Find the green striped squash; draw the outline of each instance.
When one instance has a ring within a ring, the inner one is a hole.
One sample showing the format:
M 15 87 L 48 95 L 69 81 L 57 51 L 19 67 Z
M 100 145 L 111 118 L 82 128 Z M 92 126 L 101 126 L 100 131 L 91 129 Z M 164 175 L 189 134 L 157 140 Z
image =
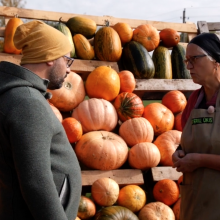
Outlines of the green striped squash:
M 73 42 L 72 35 L 69 29 L 64 23 L 60 22 L 59 22 L 55 28 L 62 32 L 69 40 L 71 44 L 73 47 L 71 52 L 70 53 L 70 57 L 76 57 L 75 51 L 75 47 Z
M 131 41 L 125 45 L 123 49 L 122 56 L 122 61 L 123 69 L 131 71 L 134 74 L 135 78 L 144 79 L 146 79 L 153 78 L 155 73 L 155 67 L 151 57 L 149 53 L 145 47 L 141 44 L 135 41 Z
M 168 48 L 162 46 L 158 46 L 154 51 L 152 57 L 153 63 L 154 61 L 155 69 L 155 73 L 154 78 L 163 79 L 172 79 L 172 71 L 171 56 Z
M 184 62 L 186 52 L 184 47 L 180 44 L 177 44 L 177 45 L 173 47 L 171 55 L 172 68 L 173 74 L 173 79 L 191 79 L 191 76 L 189 71 L 186 67 L 185 63 Z

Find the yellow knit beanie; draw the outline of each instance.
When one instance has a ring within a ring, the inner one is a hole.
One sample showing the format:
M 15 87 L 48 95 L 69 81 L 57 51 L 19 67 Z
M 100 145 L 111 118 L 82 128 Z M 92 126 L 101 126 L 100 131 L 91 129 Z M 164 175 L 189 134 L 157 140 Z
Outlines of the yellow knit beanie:
M 54 60 L 59 58 L 68 53 L 72 50 L 72 46 L 67 37 L 63 33 L 39 20 L 35 20 L 30 22 L 20 25 L 17 29 L 14 36 L 14 44 L 17 49 L 22 49 L 22 56 L 20 64 L 35 63 L 40 63 Z

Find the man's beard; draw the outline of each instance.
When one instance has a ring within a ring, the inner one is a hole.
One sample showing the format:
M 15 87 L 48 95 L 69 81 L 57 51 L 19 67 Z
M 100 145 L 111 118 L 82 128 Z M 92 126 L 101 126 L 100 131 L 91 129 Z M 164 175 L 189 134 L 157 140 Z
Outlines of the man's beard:
M 53 90 L 61 88 L 63 84 L 64 80 L 64 79 L 66 76 L 61 78 L 60 75 L 59 68 L 56 67 L 56 65 L 54 65 L 51 70 L 49 76 L 48 81 L 49 79 L 48 89 Z

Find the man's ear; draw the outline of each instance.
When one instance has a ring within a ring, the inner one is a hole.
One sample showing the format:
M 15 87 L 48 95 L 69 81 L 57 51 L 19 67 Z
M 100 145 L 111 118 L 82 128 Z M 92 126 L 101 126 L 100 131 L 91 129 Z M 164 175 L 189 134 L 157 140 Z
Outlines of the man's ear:
M 45 63 L 49 66 L 52 66 L 54 63 L 54 61 L 49 61 Z

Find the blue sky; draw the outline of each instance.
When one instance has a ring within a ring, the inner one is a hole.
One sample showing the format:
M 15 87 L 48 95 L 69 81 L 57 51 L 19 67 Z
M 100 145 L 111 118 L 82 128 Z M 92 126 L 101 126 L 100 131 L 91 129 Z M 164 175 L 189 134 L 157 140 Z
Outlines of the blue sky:
M 161 21 L 179 23 L 183 23 L 183 12 L 185 8 L 185 16 L 187 22 L 192 22 L 197 23 L 197 21 L 220 22 L 220 0 L 180 0 L 182 1 L 174 0 L 131 0 L 77 0 L 79 1 L 73 0 L 39 0 L 35 1 L 31 0 L 26 0 L 25 8 L 30 9 L 36 9 L 40 10 L 61 12 L 79 14 L 95 15 L 100 16 L 106 15 L 113 16 L 119 18 L 141 19 L 146 20 Z

